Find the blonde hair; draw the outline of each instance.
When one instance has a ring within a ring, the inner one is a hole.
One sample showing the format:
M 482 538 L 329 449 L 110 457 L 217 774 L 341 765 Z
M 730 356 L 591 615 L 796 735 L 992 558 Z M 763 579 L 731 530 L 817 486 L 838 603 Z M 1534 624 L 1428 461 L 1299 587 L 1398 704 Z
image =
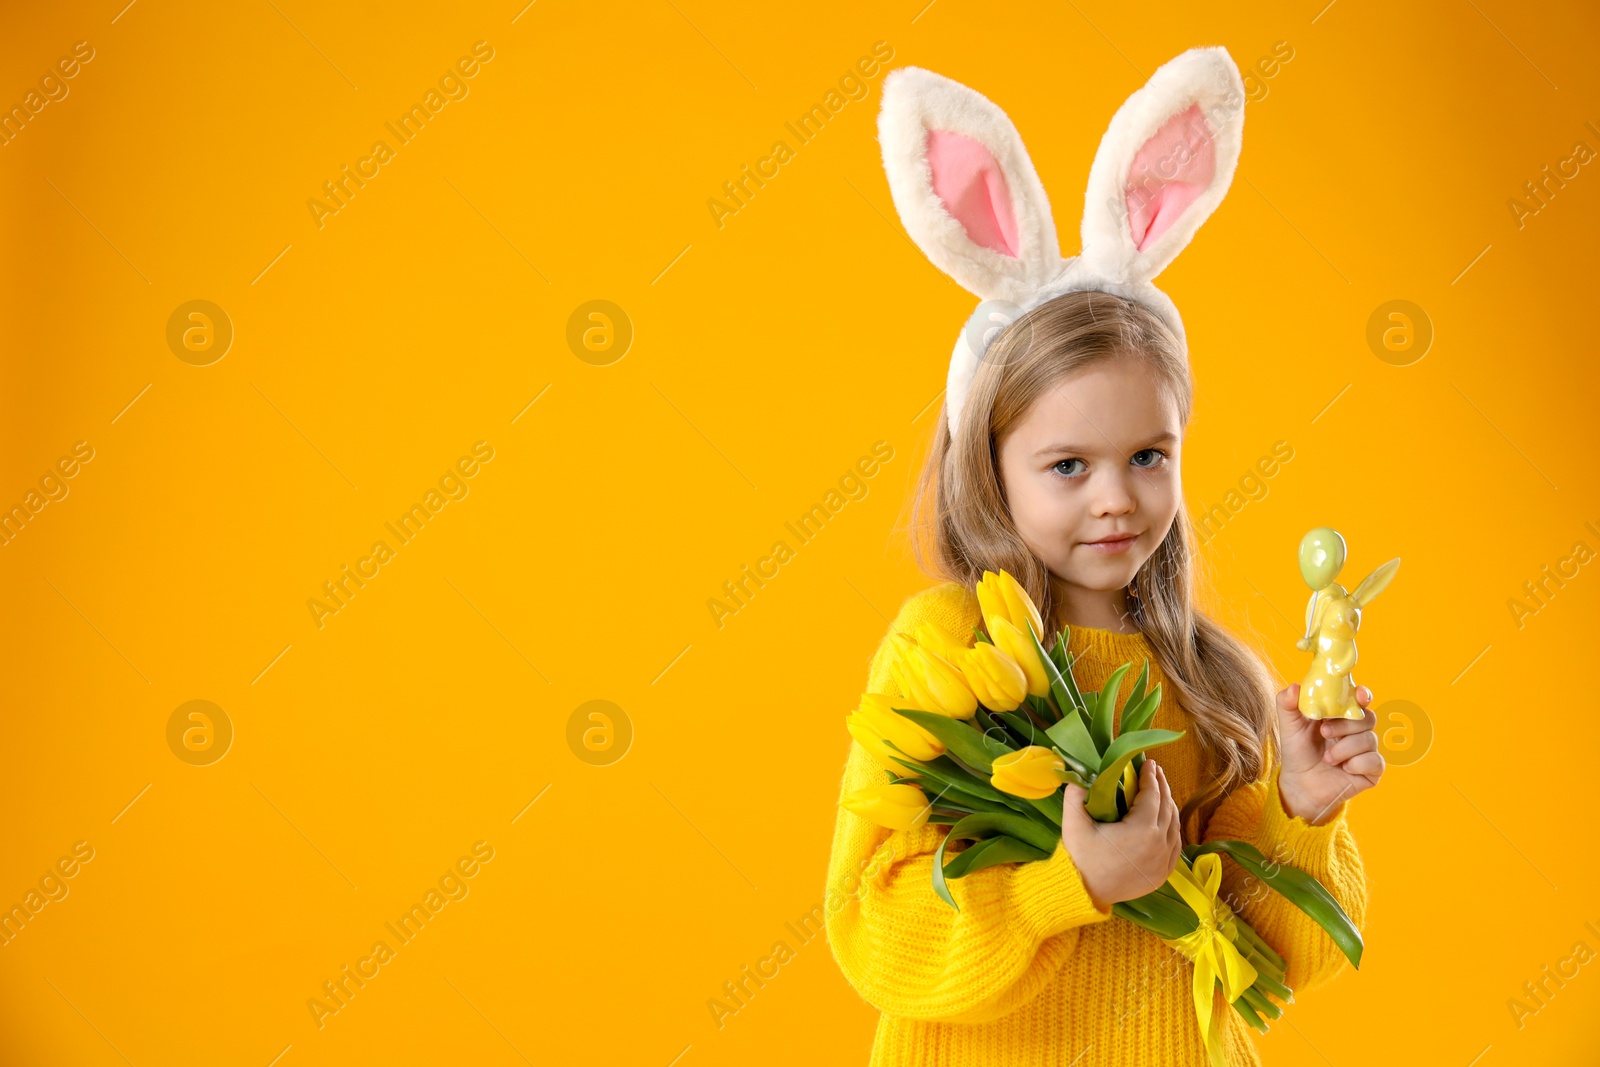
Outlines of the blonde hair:
M 1057 609 L 1047 568 L 1028 549 L 1013 523 L 999 471 L 996 445 L 1026 414 L 1037 397 L 1065 376 L 1111 359 L 1140 358 L 1151 368 L 1186 428 L 1192 412 L 1192 384 L 1179 340 L 1154 312 L 1137 303 L 1102 291 L 1081 291 L 1054 298 L 1022 315 L 996 337 L 981 361 L 962 410 L 958 439 L 952 440 L 943 408 L 913 497 L 911 542 L 916 563 L 930 576 L 973 586 L 985 570 L 1010 572 L 1028 590 L 1053 633 Z M 1260 656 L 1201 610 L 1192 554 L 1194 532 L 1181 498 L 1170 532 L 1136 574 L 1129 599 L 1131 620 L 1139 627 L 1172 693 L 1194 722 L 1203 764 L 1212 770 L 1181 811 L 1186 839 L 1195 840 L 1221 800 L 1235 789 L 1261 778 L 1278 743 L 1274 682 Z M 1189 820 L 1200 815 L 1193 836 L 1188 832 Z

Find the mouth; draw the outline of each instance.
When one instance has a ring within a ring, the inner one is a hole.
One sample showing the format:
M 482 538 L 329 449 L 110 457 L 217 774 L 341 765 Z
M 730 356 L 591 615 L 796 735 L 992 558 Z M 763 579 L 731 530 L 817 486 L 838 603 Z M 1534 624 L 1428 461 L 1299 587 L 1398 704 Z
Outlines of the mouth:
M 1083 542 L 1085 546 L 1095 551 L 1105 553 L 1116 553 L 1124 551 L 1131 547 L 1138 539 L 1140 535 L 1136 533 L 1120 534 L 1098 540 Z

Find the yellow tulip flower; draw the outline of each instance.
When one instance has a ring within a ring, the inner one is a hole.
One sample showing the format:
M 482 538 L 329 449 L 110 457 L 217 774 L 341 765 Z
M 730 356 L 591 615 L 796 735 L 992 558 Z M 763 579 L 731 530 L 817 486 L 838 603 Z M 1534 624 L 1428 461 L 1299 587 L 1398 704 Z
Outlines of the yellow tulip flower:
M 911 709 L 933 712 L 959 719 L 973 719 L 977 708 L 977 699 L 958 668 L 943 657 L 899 632 L 893 634 L 895 653 L 891 661 L 891 670 Z
M 997 616 L 988 622 L 989 634 L 997 648 L 1016 663 L 1026 675 L 1028 693 L 1035 696 L 1045 696 L 1050 690 L 1050 681 L 1040 657 L 1027 633 L 1003 617 Z
M 983 707 L 997 711 L 1011 711 L 1020 706 L 1028 692 L 1028 678 L 1021 666 L 1007 654 L 991 644 L 980 642 L 970 649 L 964 649 L 956 662 Z
M 1028 799 L 1041 799 L 1051 796 L 1061 787 L 1062 781 L 1057 772 L 1065 770 L 1065 762 L 1050 749 L 1040 746 L 1030 746 L 1005 755 L 993 761 L 991 783 L 997 789 L 1012 795 Z
M 841 806 L 879 825 L 892 830 L 913 830 L 926 823 L 931 812 L 931 807 L 920 788 L 907 784 L 877 784 L 850 792 L 841 799 Z
M 997 574 L 986 570 L 976 588 L 982 614 L 992 638 L 994 622 L 998 619 L 1005 619 L 1018 629 L 1026 639 L 1030 624 L 1042 643 L 1048 647 L 1044 626 L 1039 611 L 1022 585 L 1008 572 L 1003 570 Z
M 916 772 L 894 758 L 929 761 L 944 753 L 944 745 L 917 724 L 895 713 L 893 699 L 881 694 L 864 694 L 858 707 L 846 716 L 847 731 L 884 767 L 900 776 L 911 776 Z M 897 749 L 891 748 L 884 742 L 892 742 Z

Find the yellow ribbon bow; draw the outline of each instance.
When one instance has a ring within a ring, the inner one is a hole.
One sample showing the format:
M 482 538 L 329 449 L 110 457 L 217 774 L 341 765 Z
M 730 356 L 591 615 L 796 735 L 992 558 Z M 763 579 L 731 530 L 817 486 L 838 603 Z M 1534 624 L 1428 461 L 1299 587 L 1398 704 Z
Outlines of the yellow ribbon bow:
M 1181 859 L 1167 880 L 1199 918 L 1199 926 L 1192 933 L 1173 940 L 1161 939 L 1194 963 L 1193 997 L 1200 1030 L 1212 1065 L 1223 1067 L 1220 1025 L 1213 1026 L 1214 986 L 1220 978 L 1226 1001 L 1231 1004 L 1253 985 L 1258 973 L 1255 967 L 1242 956 L 1234 944 L 1237 929 L 1232 910 L 1217 897 L 1221 881 L 1221 858 L 1213 852 L 1197 857 L 1192 867 Z

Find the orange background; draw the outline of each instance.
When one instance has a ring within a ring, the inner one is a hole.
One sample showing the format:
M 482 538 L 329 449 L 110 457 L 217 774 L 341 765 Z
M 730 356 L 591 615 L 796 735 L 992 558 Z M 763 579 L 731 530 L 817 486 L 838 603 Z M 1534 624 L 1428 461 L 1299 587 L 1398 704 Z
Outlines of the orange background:
M 1581 541 L 1598 550 L 1593 292 L 1600 177 L 1587 165 L 1519 228 L 1506 202 L 1600 124 L 1593 9 L 1512 3 L 1124 5 L 841 4 L 768 11 L 731 3 L 320 5 L 294 0 L 221 4 L 15 5 L 0 17 L 0 100 L 17 102 L 81 39 L 95 55 L 0 153 L 4 197 L 0 504 L 17 504 L 80 439 L 95 455 L 0 553 L 7 663 L 0 903 L 19 902 L 78 840 L 95 855 L 0 953 L 0 1061 L 73 1064 L 632 1063 L 864 1063 L 877 1016 L 843 981 L 822 939 L 798 946 L 784 926 L 820 904 L 837 784 L 868 659 L 903 598 L 928 584 L 905 554 L 901 508 L 932 428 L 952 339 L 976 303 L 910 245 L 893 212 L 875 141 L 881 72 L 805 146 L 785 131 L 877 43 L 988 94 L 1022 130 L 1072 252 L 1087 167 L 1111 113 L 1162 62 L 1189 46 L 1222 43 L 1244 68 L 1285 40 L 1295 52 L 1248 105 L 1244 157 L 1230 197 L 1160 283 L 1184 311 L 1200 398 L 1185 450 L 1189 508 L 1216 505 L 1279 440 L 1295 454 L 1204 550 L 1220 614 L 1296 679 L 1304 589 L 1293 556 L 1305 529 L 1330 523 L 1350 541 L 1352 581 L 1392 555 L 1405 565 L 1364 621 L 1362 679 L 1385 701 L 1412 701 L 1435 739 L 1351 809 L 1373 888 L 1365 965 L 1297 1004 L 1258 1044 L 1269 1063 L 1589 1063 L 1600 1041 L 1600 973 L 1588 965 L 1519 1028 L 1506 1004 L 1600 926 L 1587 729 L 1600 579 L 1589 563 L 1520 627 L 1507 603 Z M 306 606 L 480 440 L 495 457 L 320 630 Z M 321 229 L 306 206 L 480 40 L 495 57 Z M 480 840 L 494 858 L 320 1030 L 307 1005 Z M 1437 331 L 1424 359 L 1395 367 L 1368 349 L 1367 319 L 1392 298 L 1415 302 Z M 194 367 L 167 346 L 168 317 L 195 298 L 222 307 L 236 334 L 224 359 Z M 191 699 L 220 706 L 236 733 L 224 759 L 193 767 L 167 745 L 168 718 Z M 568 317 L 596 298 L 621 306 L 636 332 L 623 359 L 596 367 L 568 347 Z M 622 760 L 595 767 L 568 748 L 568 718 L 596 698 L 620 706 L 634 734 Z M 784 531 L 880 440 L 894 456 L 808 545 Z M 720 230 L 705 203 L 782 137 L 795 156 Z M 706 1003 L 782 938 L 796 958 L 719 1030 Z M 706 603 L 782 537 L 795 557 L 720 629 Z

